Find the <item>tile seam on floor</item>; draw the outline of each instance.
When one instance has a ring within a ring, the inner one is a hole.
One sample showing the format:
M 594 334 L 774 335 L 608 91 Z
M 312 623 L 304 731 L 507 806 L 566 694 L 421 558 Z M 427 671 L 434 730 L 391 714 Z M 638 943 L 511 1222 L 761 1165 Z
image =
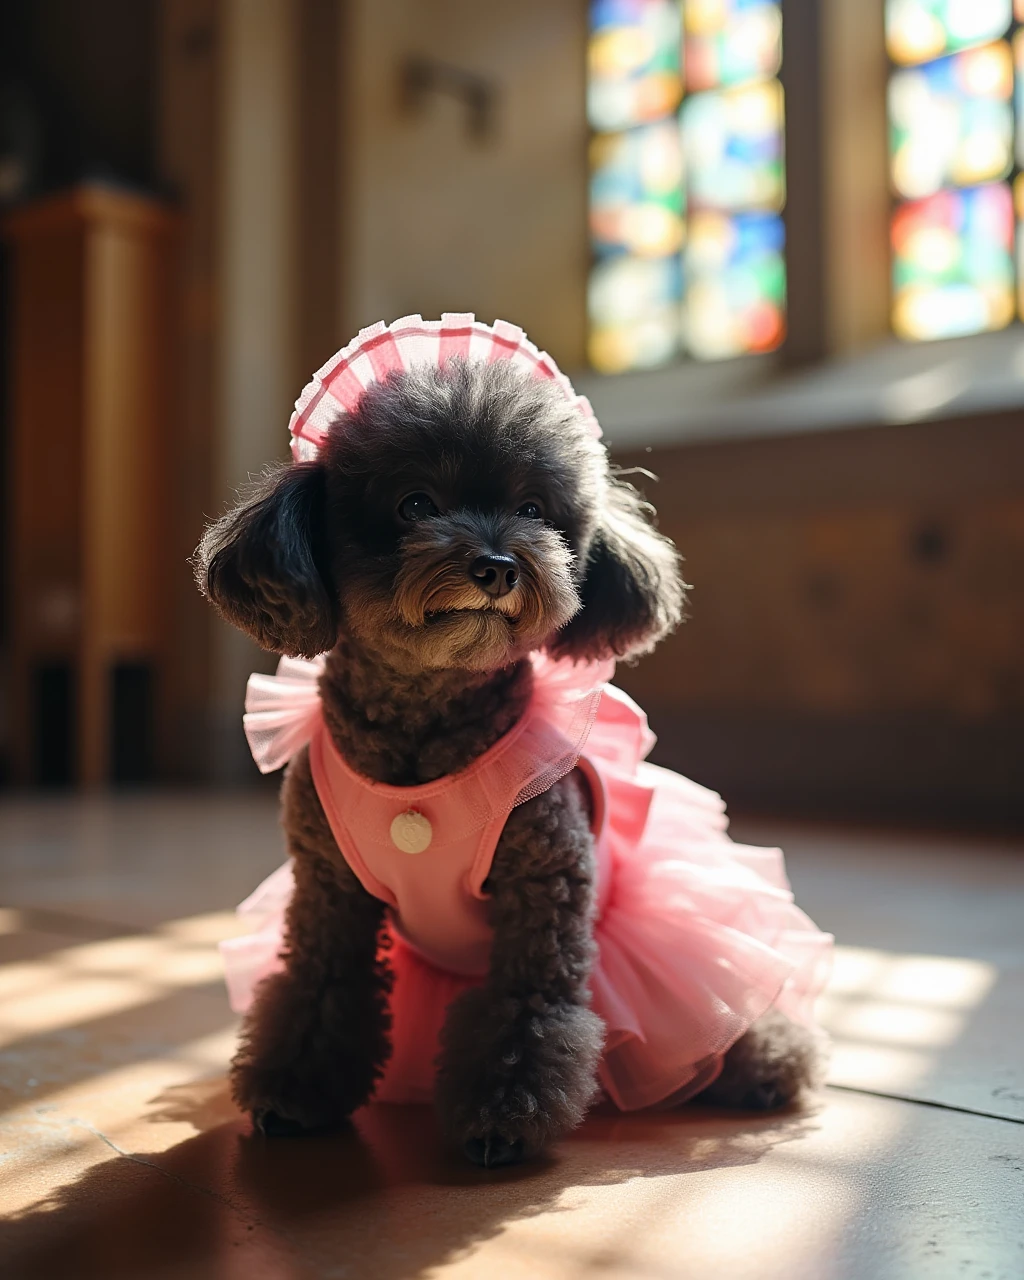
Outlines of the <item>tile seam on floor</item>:
M 960 1114 L 971 1115 L 1017 1125 L 1024 1125 L 1024 1118 L 1005 1115 L 933 1100 L 833 1083 L 829 1083 L 826 1087 L 830 1089 L 864 1096 L 880 1098 L 933 1108 Z
M 201 1194 L 221 1204 L 238 1217 L 246 1226 L 256 1228 L 268 1228 L 266 1224 L 259 1218 L 247 1213 L 244 1208 L 227 1196 L 213 1189 L 191 1181 L 153 1161 L 124 1149 L 93 1125 L 80 1117 L 70 1116 L 69 1121 L 91 1133 L 113 1151 L 117 1156 L 155 1172 L 187 1190 Z M 275 1231 L 282 1239 L 286 1238 L 279 1232 Z

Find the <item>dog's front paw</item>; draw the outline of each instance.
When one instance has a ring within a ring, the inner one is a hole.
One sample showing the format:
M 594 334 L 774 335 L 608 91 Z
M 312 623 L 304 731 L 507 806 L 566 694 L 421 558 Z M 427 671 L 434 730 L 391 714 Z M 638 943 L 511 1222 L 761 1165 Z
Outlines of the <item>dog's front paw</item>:
M 254 1130 L 268 1137 L 298 1137 L 317 1131 L 307 1127 L 299 1121 L 283 1116 L 272 1110 L 259 1110 L 252 1112 L 251 1116 Z
M 338 1127 L 348 1117 L 317 1084 L 287 1069 L 264 1068 L 250 1062 L 235 1059 L 231 1075 L 232 1095 L 239 1108 L 252 1116 L 254 1129 L 267 1136 L 294 1136 Z
M 524 1157 L 524 1149 L 522 1141 L 508 1142 L 499 1133 L 490 1133 L 483 1137 L 472 1137 L 463 1144 L 463 1152 L 472 1163 L 487 1169 L 512 1165 L 520 1163 Z
M 486 1008 L 487 998 L 480 988 L 467 994 L 451 1012 L 443 1039 L 443 1056 L 437 1084 L 437 1101 L 446 1136 L 474 1163 L 486 1168 L 510 1165 L 539 1153 L 550 1143 L 579 1125 L 596 1093 L 596 1072 L 603 1040 L 603 1025 L 589 1009 L 573 1005 L 548 1005 L 536 998 L 530 1001 L 506 1000 L 497 1008 Z
M 372 1038 L 341 1034 L 346 1021 L 336 1010 L 331 1014 L 328 996 L 286 971 L 268 977 L 257 989 L 256 1001 L 246 1020 L 231 1072 L 232 1095 L 240 1108 L 252 1116 L 255 1129 L 268 1135 L 281 1136 L 337 1128 L 371 1097 L 380 1069 Z M 365 1021 L 355 1020 L 356 1029 L 365 1027 Z
M 770 1010 L 747 1031 L 726 1054 L 721 1075 L 701 1096 L 708 1101 L 724 1106 L 763 1111 L 776 1110 L 789 1104 L 806 1092 L 821 1086 L 826 1062 L 826 1040 L 824 1036 L 793 1022 L 776 1010 Z

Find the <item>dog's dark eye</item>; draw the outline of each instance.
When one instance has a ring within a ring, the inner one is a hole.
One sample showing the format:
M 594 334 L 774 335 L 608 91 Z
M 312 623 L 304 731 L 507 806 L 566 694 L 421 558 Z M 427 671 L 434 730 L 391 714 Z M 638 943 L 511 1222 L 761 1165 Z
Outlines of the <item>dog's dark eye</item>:
M 539 520 L 543 518 L 541 509 L 538 503 L 534 502 L 527 502 L 520 507 L 515 513 L 517 516 L 529 519 Z
M 398 506 L 398 515 L 407 522 L 417 522 L 438 515 L 439 511 L 435 503 L 426 493 L 417 492 L 406 496 Z

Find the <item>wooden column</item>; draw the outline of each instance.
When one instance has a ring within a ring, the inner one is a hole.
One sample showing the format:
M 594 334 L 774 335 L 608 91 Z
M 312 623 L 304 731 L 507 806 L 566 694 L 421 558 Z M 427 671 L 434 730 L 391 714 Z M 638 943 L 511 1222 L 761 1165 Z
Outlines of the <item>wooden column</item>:
M 139 778 L 156 766 L 161 726 L 160 675 L 166 656 L 168 572 L 164 518 L 171 423 L 166 416 L 174 357 L 171 300 L 176 217 L 156 201 L 90 185 L 24 208 L 8 218 L 4 229 L 12 247 L 12 451 L 10 477 L 11 700 L 13 717 L 13 771 L 17 781 L 60 780 L 61 732 L 67 735 L 67 778 L 88 785 Z M 58 715 L 51 704 L 64 698 L 66 715 Z

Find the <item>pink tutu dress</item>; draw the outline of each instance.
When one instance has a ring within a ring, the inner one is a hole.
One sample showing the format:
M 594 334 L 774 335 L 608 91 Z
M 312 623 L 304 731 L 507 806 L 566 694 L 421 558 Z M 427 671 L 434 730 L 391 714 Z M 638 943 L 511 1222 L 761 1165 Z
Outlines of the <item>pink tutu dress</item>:
M 724 807 L 717 794 L 645 760 L 654 740 L 643 712 L 629 697 L 606 682 L 614 666 L 576 664 L 534 656 L 534 694 L 520 723 L 464 771 L 426 785 L 401 788 L 370 781 L 350 769 L 332 744 L 320 714 L 318 679 L 323 662 L 282 659 L 275 677 L 255 675 L 250 679 L 245 725 L 254 756 L 264 773 L 278 768 L 307 743 L 315 785 L 340 851 L 367 891 L 389 905 L 390 963 L 396 977 L 391 999 L 393 1051 L 375 1097 L 391 1102 L 426 1102 L 432 1093 L 439 1034 L 449 1003 L 486 974 L 490 940 L 485 883 L 499 836 L 512 807 L 540 794 L 575 767 L 590 783 L 598 874 L 595 930 L 599 953 L 591 979 L 592 1007 L 607 1027 L 599 1078 L 605 1094 L 624 1111 L 682 1102 L 709 1085 L 720 1072 L 724 1053 L 772 1005 L 803 1024 L 813 1024 L 813 1005 L 829 974 L 832 943 L 793 902 L 780 851 L 737 845 L 727 835 Z M 231 1005 L 240 1013 L 249 1007 L 256 983 L 281 966 L 279 954 L 292 879 L 288 863 L 270 876 L 238 909 L 258 926 L 252 934 L 222 943 Z

